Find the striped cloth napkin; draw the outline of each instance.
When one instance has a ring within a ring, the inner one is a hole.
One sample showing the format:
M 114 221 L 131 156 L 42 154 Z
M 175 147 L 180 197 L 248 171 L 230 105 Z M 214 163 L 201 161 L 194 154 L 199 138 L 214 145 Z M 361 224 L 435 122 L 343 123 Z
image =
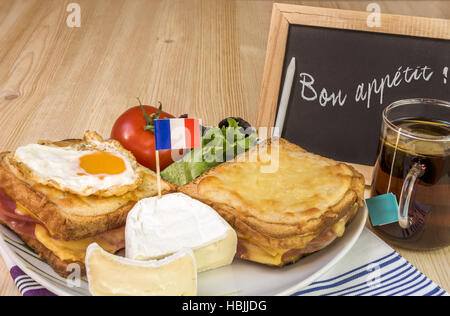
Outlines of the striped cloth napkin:
M 345 257 L 338 262 L 333 268 L 323 275 L 319 279 L 300 291 L 292 295 L 300 296 L 404 296 L 448 296 L 448 294 L 435 283 L 424 275 L 371 231 L 366 227 L 357 242 Z
M 367 228 L 365 228 L 357 242 L 347 255 L 332 268 L 309 286 L 293 294 L 295 296 L 343 295 L 350 296 L 366 295 L 377 296 L 449 296 L 446 292 L 419 271 Z M 54 294 L 41 286 L 13 264 L 12 260 L 2 253 L 3 258 L 20 292 L 25 296 L 53 296 Z
M 6 265 L 9 270 L 12 277 L 21 294 L 24 296 L 57 296 L 36 282 L 19 268 L 20 267 L 16 266 L 6 252 L 0 251 L 1 255 Z

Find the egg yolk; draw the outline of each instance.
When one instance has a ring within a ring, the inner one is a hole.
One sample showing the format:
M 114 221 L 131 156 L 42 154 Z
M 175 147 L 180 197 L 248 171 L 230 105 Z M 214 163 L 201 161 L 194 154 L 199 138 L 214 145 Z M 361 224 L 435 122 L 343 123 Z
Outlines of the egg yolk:
M 120 174 L 126 170 L 126 165 L 122 158 L 116 156 L 110 153 L 106 152 L 99 152 L 80 157 L 80 167 L 86 171 L 86 173 L 93 175 L 103 174 L 112 175 Z

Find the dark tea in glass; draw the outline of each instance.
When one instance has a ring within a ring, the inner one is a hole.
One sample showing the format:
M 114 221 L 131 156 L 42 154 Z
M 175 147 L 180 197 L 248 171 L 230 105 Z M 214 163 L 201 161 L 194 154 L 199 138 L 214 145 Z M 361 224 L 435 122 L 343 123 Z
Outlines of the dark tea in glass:
M 399 222 L 372 227 L 383 238 L 396 245 L 411 249 L 426 250 L 450 245 L 450 103 L 442 101 L 425 99 L 411 99 L 396 102 L 387 107 L 383 114 L 383 122 L 379 153 L 374 173 L 372 188 L 372 195 L 378 195 L 389 193 L 395 194 L 399 203 Z

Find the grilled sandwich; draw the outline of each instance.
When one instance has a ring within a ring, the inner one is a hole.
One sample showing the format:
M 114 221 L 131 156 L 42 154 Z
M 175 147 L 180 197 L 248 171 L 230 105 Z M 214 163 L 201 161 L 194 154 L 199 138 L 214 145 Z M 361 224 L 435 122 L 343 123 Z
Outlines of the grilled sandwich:
M 237 156 L 234 160 L 219 165 L 188 184 L 178 188 L 178 190 L 211 206 L 236 230 L 238 237 L 237 257 L 269 265 L 280 266 L 295 262 L 305 255 L 319 250 L 327 246 L 336 238 L 344 234 L 346 226 L 357 213 L 363 202 L 364 177 L 350 166 L 308 152 L 298 146 L 283 139 L 276 138 L 262 143 L 247 152 Z
M 59 274 L 64 277 L 71 273 L 67 266 L 72 263 L 80 264 L 81 272 L 85 273 L 84 261 L 87 247 L 95 242 L 110 253 L 114 253 L 125 247 L 125 236 L 124 231 L 127 215 L 138 200 L 157 195 L 156 175 L 150 170 L 138 164 L 132 154 L 126 150 L 115 140 L 104 141 L 96 132 L 86 132 L 84 139 L 55 142 L 45 141 L 21 147 L 14 152 L 0 153 L 0 222 L 12 229 L 51 266 Z M 174 191 L 175 186 L 165 181 L 161 181 L 163 194 Z

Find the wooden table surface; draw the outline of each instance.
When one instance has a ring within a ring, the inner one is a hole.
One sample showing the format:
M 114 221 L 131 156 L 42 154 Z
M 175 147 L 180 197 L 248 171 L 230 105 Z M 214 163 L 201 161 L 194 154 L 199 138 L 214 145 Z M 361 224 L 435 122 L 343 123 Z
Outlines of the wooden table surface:
M 212 125 L 228 116 L 240 116 L 255 124 L 257 117 L 257 111 L 271 12 L 272 1 L 251 1 L 129 0 L 0 0 L 0 150 L 14 150 L 17 146 L 35 142 L 39 139 L 60 139 L 80 137 L 87 128 L 107 136 L 116 118 L 127 108 L 136 105 L 137 95 L 144 103 L 155 104 L 161 100 L 166 111 L 176 114 L 188 113 L 193 117 L 201 117 L 206 124 Z M 426 252 L 415 252 L 397 249 L 404 257 L 444 289 L 450 292 L 450 247 L 439 250 Z M 389 13 L 450 19 L 450 3 L 446 1 L 378 1 L 383 13 Z M 370 1 L 287 1 L 291 3 L 356 10 L 365 10 Z M 2 260 L 0 260 L 0 295 L 19 295 Z M 77 2 L 81 9 L 81 27 L 67 27 L 67 4 Z

